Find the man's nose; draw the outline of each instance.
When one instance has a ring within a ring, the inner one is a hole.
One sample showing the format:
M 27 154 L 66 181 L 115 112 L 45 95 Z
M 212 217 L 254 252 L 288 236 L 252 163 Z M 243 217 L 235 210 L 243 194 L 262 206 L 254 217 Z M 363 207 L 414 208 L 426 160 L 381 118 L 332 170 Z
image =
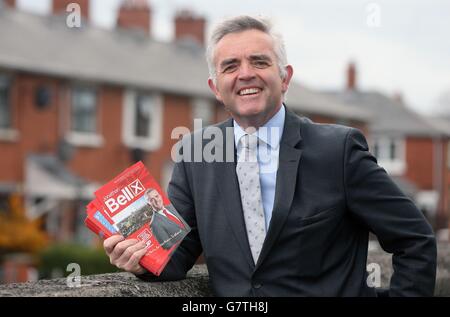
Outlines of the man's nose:
M 238 77 L 240 80 L 249 80 L 254 78 L 255 77 L 255 73 L 253 67 L 248 63 L 242 63 L 240 66 L 239 70 Z

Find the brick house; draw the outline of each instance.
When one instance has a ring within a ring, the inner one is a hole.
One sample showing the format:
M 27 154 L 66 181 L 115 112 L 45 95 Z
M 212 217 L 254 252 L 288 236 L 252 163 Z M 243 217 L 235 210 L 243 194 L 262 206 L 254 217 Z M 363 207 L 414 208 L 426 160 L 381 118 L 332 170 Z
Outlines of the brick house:
M 444 173 L 444 185 L 443 183 L 445 197 L 442 201 L 444 213 L 446 209 L 446 216 L 449 220 L 448 224 L 447 231 L 443 230 L 441 232 L 438 236 L 438 238 L 445 240 L 445 239 L 450 240 L 450 138 L 447 138 L 446 148 L 445 145 L 442 149 L 444 157 L 443 157 L 442 161 Z M 427 118 L 431 125 L 440 131 L 443 135 L 450 136 L 450 117 L 431 117 Z
M 21 195 L 26 202 L 28 215 L 33 218 L 44 217 L 47 231 L 57 240 L 74 240 L 87 243 L 93 237 L 82 225 L 85 203 L 93 197 L 93 190 L 137 160 L 142 160 L 165 189 L 172 170 L 171 150 L 177 139 L 172 139 L 171 134 L 175 127 L 182 126 L 193 130 L 193 118 L 202 118 L 203 126 L 224 120 L 228 116 L 222 105 L 218 104 L 206 84 L 208 72 L 204 56 L 205 19 L 187 11 L 181 11 L 175 17 L 175 39 L 169 43 L 158 41 L 151 37 L 151 8 L 143 1 L 123 1 L 117 15 L 117 27 L 110 31 L 89 25 L 89 1 L 53 0 L 52 14 L 39 16 L 14 9 L 14 1 L 6 1 L 0 12 L 0 201 L 15 193 Z M 288 108 L 319 122 L 343 123 L 357 127 L 365 131 L 370 115 L 366 110 L 340 103 L 334 99 L 293 82 L 288 94 Z M 78 2 L 82 10 L 82 28 L 69 28 L 66 24 L 66 5 L 72 2 Z
M 379 165 L 385 169 L 405 192 L 414 199 L 416 203 L 426 214 L 436 229 L 448 228 L 448 217 L 450 213 L 450 149 L 449 145 L 450 135 L 450 130 L 431 122 L 428 118 L 419 115 L 406 106 L 401 97 L 390 97 L 378 92 L 358 90 L 356 77 L 357 73 L 355 64 L 350 63 L 347 70 L 347 85 L 344 91 L 327 92 L 328 95 L 338 99 L 344 103 L 366 109 L 372 112 L 374 117 L 369 126 L 369 141 L 371 150 L 377 158 Z

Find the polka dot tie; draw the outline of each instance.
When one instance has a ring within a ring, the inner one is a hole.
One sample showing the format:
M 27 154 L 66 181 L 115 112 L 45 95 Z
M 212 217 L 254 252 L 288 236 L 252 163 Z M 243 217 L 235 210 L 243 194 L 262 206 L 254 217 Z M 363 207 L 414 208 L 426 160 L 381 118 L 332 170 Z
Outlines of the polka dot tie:
M 240 193 L 245 223 L 250 247 L 255 264 L 257 263 L 266 234 L 265 225 L 265 221 L 260 184 L 259 171 L 259 167 L 257 159 L 257 145 L 258 139 L 256 135 L 245 134 L 240 140 L 242 146 L 241 149 L 238 162 L 236 167 L 236 171 L 239 183 Z

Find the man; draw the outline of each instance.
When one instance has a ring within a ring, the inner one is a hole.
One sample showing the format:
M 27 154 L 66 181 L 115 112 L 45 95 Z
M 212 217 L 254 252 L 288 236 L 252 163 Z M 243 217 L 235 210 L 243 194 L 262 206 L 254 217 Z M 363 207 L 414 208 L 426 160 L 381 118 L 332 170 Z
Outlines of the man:
M 366 267 L 369 232 L 373 232 L 378 238 L 383 249 L 393 254 L 394 273 L 391 280 L 389 296 L 433 296 L 436 265 L 436 245 L 432 230 L 419 210 L 394 184 L 369 152 L 365 138 L 358 130 L 342 126 L 316 124 L 305 118 L 300 118 L 288 110 L 282 103 L 294 70 L 287 63 L 285 50 L 280 36 L 274 33 L 268 23 L 261 19 L 244 16 L 227 20 L 214 29 L 207 53 L 210 74 L 209 85 L 218 100 L 222 102 L 233 118 L 218 125 L 227 143 L 226 128 L 232 128 L 238 162 L 192 162 L 185 160 L 175 165 L 168 192 L 172 203 L 191 227 L 192 231 L 181 244 L 161 276 L 157 278 L 146 272 L 138 264 L 141 246 L 116 236 L 104 241 L 105 249 L 112 263 L 147 280 L 169 280 L 182 279 L 203 250 L 214 294 L 221 296 L 376 296 L 376 291 L 368 286 Z M 281 130 L 278 137 L 266 137 L 262 129 Z M 224 146 L 222 150 L 225 158 L 229 148 Z M 271 160 L 261 160 L 263 152 Z M 184 152 L 189 143 L 183 145 Z
M 185 228 L 186 227 L 181 219 L 176 214 L 176 210 L 170 205 L 164 207 L 163 198 L 155 188 L 151 188 L 146 190 L 145 195 L 148 205 L 152 207 L 152 209 L 162 216 L 166 217 L 176 224 L 181 228 Z M 168 210 L 171 209 L 172 211 Z
M 184 238 L 186 234 L 186 227 L 179 218 L 175 215 L 176 211 L 174 210 L 171 212 L 164 206 L 162 197 L 156 189 L 151 188 L 144 193 L 148 204 L 151 208 L 152 214 L 150 221 L 150 227 L 158 243 L 165 249 L 170 249 Z

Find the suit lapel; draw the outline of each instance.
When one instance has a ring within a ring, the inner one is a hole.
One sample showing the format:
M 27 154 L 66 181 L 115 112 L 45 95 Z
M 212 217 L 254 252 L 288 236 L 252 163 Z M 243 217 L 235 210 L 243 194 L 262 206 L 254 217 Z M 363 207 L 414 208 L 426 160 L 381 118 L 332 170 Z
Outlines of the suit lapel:
M 224 162 L 215 162 L 217 174 L 215 178 L 217 186 L 219 190 L 221 198 L 225 205 L 226 217 L 233 232 L 233 233 L 241 248 L 244 256 L 251 267 L 255 266 L 252 258 L 247 236 L 241 203 L 241 199 L 237 177 L 235 169 L 236 169 L 235 160 L 236 160 L 234 142 L 234 134 L 232 133 L 227 137 L 232 138 L 227 142 L 232 142 L 232 146 L 226 146 L 223 150 Z M 232 127 L 232 120 L 230 119 L 223 125 L 221 127 L 224 138 L 224 146 L 226 143 L 226 127 Z M 226 161 L 227 151 L 233 151 L 233 155 L 234 161 L 228 162 Z
M 269 252 L 277 238 L 288 216 L 292 203 L 296 187 L 299 162 L 301 157 L 301 151 L 297 146 L 301 140 L 300 129 L 300 121 L 298 117 L 286 109 L 285 125 L 282 138 L 280 143 L 279 160 L 279 165 L 277 173 L 276 187 L 273 211 L 271 221 L 262 250 L 257 263 L 256 268 L 257 269 Z

